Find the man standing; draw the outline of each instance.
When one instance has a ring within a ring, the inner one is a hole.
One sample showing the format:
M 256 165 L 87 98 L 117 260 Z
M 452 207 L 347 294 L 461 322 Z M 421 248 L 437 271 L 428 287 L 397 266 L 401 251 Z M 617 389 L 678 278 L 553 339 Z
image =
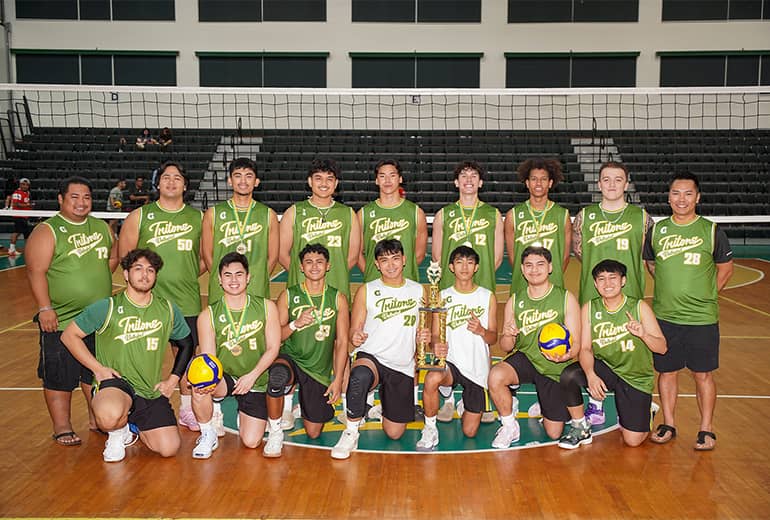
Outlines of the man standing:
M 534 382 L 542 412 L 546 435 L 557 440 L 561 435 L 565 424 L 570 418 L 559 382 L 560 374 L 577 354 L 580 340 L 580 308 L 575 296 L 549 279 L 553 266 L 551 252 L 546 248 L 529 246 L 521 254 L 521 269 L 528 286 L 514 293 L 504 307 L 504 323 L 500 346 L 503 351 L 513 353 L 492 367 L 489 374 L 489 391 L 500 416 L 502 424 L 493 440 L 492 447 L 502 449 L 507 448 L 520 437 L 520 429 L 512 408 L 512 396 L 508 386 Z M 562 323 L 569 331 L 575 348 L 561 356 L 548 356 L 540 351 L 537 338 L 541 328 L 548 323 Z M 591 443 L 590 425 L 583 418 L 570 426 L 578 429 L 578 444 Z M 579 413 L 583 410 L 581 401 Z
M 584 417 L 582 410 L 583 399 L 581 387 L 587 388 L 590 396 L 601 401 L 609 390 L 614 391 L 622 437 L 626 446 L 637 447 L 644 441 L 650 430 L 650 413 L 654 383 L 653 352 L 663 355 L 666 351 L 666 341 L 650 306 L 643 300 L 623 294 L 622 289 L 626 282 L 626 266 L 617 260 L 607 259 L 596 264 L 591 273 L 599 295 L 582 306 L 581 317 L 582 342 L 574 348 L 579 348 L 578 357 L 579 363 L 573 363 L 562 372 L 560 380 L 573 422 L 579 423 Z M 560 439 L 559 446 L 568 449 L 579 448 L 579 431 L 573 429 Z
M 341 395 L 342 382 L 348 358 L 349 313 L 347 300 L 342 293 L 326 284 L 326 274 L 330 267 L 328 250 L 320 244 L 309 244 L 300 251 L 300 267 L 305 278 L 303 283 L 286 289 L 279 295 L 277 304 L 283 342 L 280 355 L 270 368 L 267 392 L 267 403 L 269 418 L 269 436 L 263 452 L 265 457 L 280 457 L 283 440 L 281 418 L 285 395 L 291 395 L 295 386 L 299 386 L 299 401 L 305 430 L 309 438 L 314 439 L 320 435 L 324 424 L 334 417 L 334 404 Z
M 405 263 L 403 248 L 398 240 L 388 238 L 378 243 L 375 249 L 376 264 L 382 278 L 364 284 L 358 289 L 353 304 L 349 339 L 356 349 L 346 392 L 347 410 L 347 420 L 345 429 L 331 452 L 332 459 L 347 459 L 358 444 L 359 426 L 364 418 L 367 393 L 380 385 L 384 432 L 392 439 L 399 439 L 415 415 L 413 392 L 415 368 L 415 353 L 419 305 L 424 293 L 421 285 L 402 276 Z M 430 330 L 422 329 L 420 338 L 430 342 Z
M 441 289 L 451 287 L 454 282 L 454 276 L 448 268 L 450 252 L 460 245 L 465 245 L 474 249 L 479 255 L 479 268 L 474 277 L 474 283 L 495 293 L 496 288 L 495 273 L 502 261 L 503 251 L 503 228 L 500 214 L 497 209 L 479 200 L 478 195 L 483 183 L 483 169 L 476 161 L 465 161 L 457 165 L 454 170 L 454 183 L 459 192 L 458 202 L 443 207 L 435 216 L 433 224 L 432 259 L 439 262 L 442 268 Z
M 98 429 L 90 408 L 92 373 L 81 365 L 69 352 L 61 340 L 62 330 L 88 305 L 111 295 L 112 285 L 111 275 L 118 263 L 117 246 L 106 222 L 89 216 L 92 206 L 92 191 L 88 180 L 78 177 L 71 177 L 62 182 L 58 198 L 60 212 L 37 226 L 31 235 L 27 247 L 27 271 L 30 287 L 39 309 L 37 317 L 40 330 L 40 359 L 37 375 L 43 380 L 44 396 L 53 424 L 54 440 L 64 446 L 81 445 L 81 439 L 73 430 L 70 417 L 72 391 L 80 384 L 89 407 L 89 423 L 92 430 Z M 84 340 L 93 353 L 94 347 L 94 336 L 88 336 Z
M 526 288 L 527 284 L 521 270 L 520 257 L 525 248 L 531 246 L 549 249 L 553 259 L 553 270 L 550 281 L 557 286 L 564 287 L 563 273 L 566 269 L 569 258 L 572 228 L 568 210 L 549 199 L 549 191 L 562 180 L 561 164 L 557 159 L 526 159 L 517 169 L 518 179 L 527 187 L 530 196 L 528 200 L 515 206 L 505 215 L 505 240 L 512 271 L 510 294 Z
M 713 414 L 716 401 L 716 388 L 713 373 L 719 366 L 719 324 L 718 290 L 723 289 L 733 272 L 732 250 L 725 234 L 715 223 L 696 214 L 696 205 L 700 201 L 699 182 L 694 173 L 682 172 L 674 175 L 670 184 L 669 201 L 673 215 L 656 223 L 649 232 L 644 251 L 644 258 L 655 281 L 653 308 L 668 345 L 667 354 L 654 356 L 655 369 L 660 373 L 658 383 L 664 420 L 651 437 L 652 442 L 663 444 L 675 437 L 675 410 L 678 393 L 678 371 L 687 367 L 695 380 L 696 396 L 701 416 L 700 427 L 694 449 L 701 451 L 714 449 L 717 437 L 713 432 Z
M 244 255 L 232 251 L 223 257 L 218 266 L 218 276 L 225 295 L 205 308 L 198 319 L 201 353 L 216 355 L 222 363 L 224 378 L 213 388 L 193 390 L 193 407 L 201 432 L 192 453 L 193 458 L 207 459 L 218 446 L 217 426 L 213 421 L 214 414 L 212 397 L 221 398 L 233 394 L 238 404 L 238 422 L 241 441 L 247 448 L 257 448 L 261 442 L 265 431 L 267 418 L 266 391 L 268 380 L 268 369 L 275 360 L 280 348 L 280 325 L 275 304 L 268 298 L 252 296 L 246 292 L 250 280 L 248 261 Z
M 307 200 L 296 203 L 286 210 L 280 224 L 280 246 L 279 261 L 288 273 L 287 286 L 291 287 L 302 282 L 304 278 L 299 266 L 299 253 L 307 244 L 318 243 L 327 248 L 330 254 L 330 270 L 327 277 L 328 283 L 350 298 L 349 271 L 358 261 L 361 236 L 357 219 L 351 208 L 335 201 L 333 197 L 339 181 L 340 171 L 336 162 L 331 159 L 314 159 L 311 164 L 308 173 L 308 184 L 311 190 L 311 197 Z
M 189 181 L 181 164 L 169 161 L 161 166 L 159 172 L 159 200 L 130 212 L 121 229 L 119 245 L 121 256 L 136 248 L 145 248 L 158 252 L 166 267 L 158 277 L 155 293 L 179 306 L 193 334 L 194 346 L 198 344 L 196 325 L 198 315 L 201 310 L 199 276 L 204 267 L 200 259 L 200 244 L 202 215 L 200 211 L 185 204 L 183 197 Z M 184 380 L 180 383 L 181 403 L 179 414 L 180 423 L 196 432 L 198 427 L 191 409 L 190 390 Z
M 474 284 L 473 276 L 478 269 L 479 255 L 469 246 L 459 246 L 450 253 L 449 269 L 455 276 L 455 285 L 441 292 L 441 298 L 448 310 L 447 317 L 446 343 L 438 343 L 438 320 L 434 320 L 433 338 L 435 355 L 446 358 L 447 371 L 429 371 L 425 377 L 423 396 L 425 415 L 425 426 L 415 448 L 419 451 L 432 451 L 439 445 L 439 436 L 436 424 L 439 407 L 439 386 L 451 387 L 462 386 L 464 411 L 461 416 L 463 434 L 467 437 L 475 437 L 481 422 L 482 413 L 486 408 L 486 392 L 490 361 L 489 356 L 489 345 L 497 342 L 497 303 L 495 295 L 489 290 Z
M 379 160 L 375 168 L 375 183 L 379 189 L 379 198 L 363 207 L 358 213 L 358 219 L 362 234 L 362 251 L 358 261 L 358 266 L 364 275 L 364 282 L 372 281 L 380 276 L 375 264 L 374 251 L 377 242 L 387 238 L 394 238 L 400 241 L 403 245 L 407 263 L 404 270 L 404 277 L 419 282 L 418 268 L 426 253 L 428 233 L 425 213 L 414 203 L 401 197 L 400 190 L 403 179 L 399 163 L 392 159 Z
M 26 177 L 19 180 L 19 186 L 12 194 L 10 198 L 10 209 L 15 210 L 30 210 L 33 206 L 30 196 L 30 181 Z M 30 231 L 27 217 L 14 217 L 14 230 L 11 236 L 8 254 L 11 256 L 21 253 L 16 250 L 16 243 L 20 234 L 26 239 L 29 239 Z
M 123 211 L 123 192 L 126 187 L 126 183 L 124 179 L 120 179 L 112 189 L 110 190 L 106 207 L 107 212 L 119 212 Z M 109 222 L 110 227 L 114 235 L 117 236 L 118 230 L 118 219 L 111 219 Z
M 175 417 L 169 399 L 191 359 L 194 347 L 190 331 L 178 307 L 164 298 L 153 294 L 157 274 L 163 266 L 163 261 L 155 252 L 146 249 L 131 251 L 120 261 L 127 289 L 113 297 L 100 300 L 90 305 L 68 325 L 62 335 L 62 340 L 74 357 L 92 372 L 98 386 L 92 401 L 98 427 L 109 433 L 102 456 L 105 462 L 117 462 L 125 459 L 125 448 L 136 440 L 129 427 L 129 421 L 139 430 L 139 437 L 148 448 L 164 457 L 174 456 L 178 451 L 181 441 Z M 179 347 L 169 377 L 163 379 L 161 373 L 169 339 L 174 339 Z M 86 336 L 96 333 L 96 352 L 92 353 L 83 341 Z
M 629 183 L 628 170 L 624 164 L 613 162 L 602 164 L 599 173 L 598 187 L 602 195 L 602 202 L 582 208 L 573 222 L 572 249 L 581 264 L 581 270 L 579 300 L 582 306 L 598 296 L 591 270 L 602 260 L 613 259 L 623 263 L 627 268 L 626 280 L 623 293 L 635 299 L 644 299 L 645 285 L 645 275 L 642 254 L 646 232 L 652 224 L 652 219 L 644 209 L 626 202 L 625 193 Z M 591 396 L 585 414 L 592 425 L 600 425 L 606 421 L 602 403 Z
M 246 256 L 249 261 L 251 280 L 248 287 L 248 293 L 255 296 L 270 297 L 269 284 L 269 277 L 278 259 L 279 241 L 279 229 L 278 220 L 274 211 L 265 205 L 252 199 L 254 191 L 260 184 L 255 163 L 247 158 L 238 158 L 230 162 L 228 184 L 233 188 L 233 196 L 230 200 L 219 203 L 204 213 L 201 238 L 201 254 L 208 271 L 213 274 L 220 261 L 227 253 L 235 251 Z M 211 304 L 223 296 L 223 291 L 217 276 L 211 274 L 209 278 L 208 299 Z

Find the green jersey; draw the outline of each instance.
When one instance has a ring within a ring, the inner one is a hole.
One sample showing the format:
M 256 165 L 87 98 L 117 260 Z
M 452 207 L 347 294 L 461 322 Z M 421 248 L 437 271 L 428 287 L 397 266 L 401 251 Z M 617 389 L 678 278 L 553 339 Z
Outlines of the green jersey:
M 328 208 L 318 208 L 307 199 L 294 205 L 293 242 L 291 250 L 291 261 L 288 277 L 287 287 L 291 287 L 304 281 L 304 276 L 300 269 L 298 255 L 305 245 L 316 243 L 323 245 L 329 250 L 331 267 L 326 277 L 328 284 L 338 289 L 349 299 L 350 295 L 348 262 L 349 242 L 352 220 L 355 216 L 352 209 L 335 201 Z
M 419 282 L 418 266 L 415 253 L 417 228 L 418 205 L 406 199 L 402 199 L 397 205 L 392 207 L 383 207 L 377 199 L 363 207 L 362 212 L 363 249 L 366 266 L 364 274 L 364 282 L 368 282 L 378 278 L 380 274 L 375 264 L 374 251 L 376 243 L 384 239 L 397 239 L 402 243 L 406 259 L 406 264 L 403 272 L 405 277 Z
M 175 211 L 166 211 L 157 201 L 139 208 L 139 233 L 137 247 L 150 249 L 156 252 L 163 258 L 164 266 L 157 274 L 157 282 L 154 293 L 178 304 L 185 316 L 194 316 L 200 313 L 201 308 L 200 297 L 200 288 L 198 280 L 200 269 L 200 244 L 202 213 L 198 210 L 186 205 Z
M 655 283 L 653 305 L 655 315 L 659 318 L 673 323 L 691 325 L 717 324 L 719 317 L 716 276 L 716 262 L 722 263 L 728 261 L 731 254 L 723 233 L 718 245 L 716 224 L 709 220 L 699 216 L 694 221 L 684 225 L 678 225 L 670 217 L 655 223 L 652 230 L 652 235 L 645 258 L 655 261 Z
M 626 312 L 630 313 L 636 321 L 640 321 L 640 301 L 632 297 L 624 296 L 623 304 L 614 311 L 609 311 L 604 305 L 600 296 L 588 302 L 588 311 L 590 316 L 592 345 L 594 357 L 605 362 L 613 372 L 631 386 L 642 392 L 651 394 L 653 390 L 654 380 L 653 358 L 652 353 L 645 343 L 639 338 L 631 334 L 626 327 L 628 320 Z
M 112 278 L 109 261 L 113 239 L 108 225 L 104 221 L 88 216 L 83 223 L 75 223 L 68 220 L 59 213 L 46 220 L 43 224 L 50 228 L 54 238 L 54 252 L 46 276 L 51 304 L 58 316 L 58 330 L 62 330 L 87 306 L 103 298 L 110 297 L 112 290 Z
M 333 366 L 333 357 L 336 335 L 337 309 L 337 289 L 327 285 L 321 295 L 310 296 L 311 304 L 302 284 L 287 289 L 289 320 L 294 321 L 311 305 L 316 308 L 316 321 L 293 332 L 285 341 L 282 346 L 281 351 L 291 357 L 301 369 L 318 382 L 327 386 L 331 383 L 331 374 Z
M 538 372 L 558 382 L 561 373 L 571 362 L 556 363 L 544 357 L 539 348 L 538 341 L 538 333 L 546 323 L 565 323 L 568 292 L 560 286 L 552 285 L 546 295 L 536 299 L 529 296 L 526 288 L 515 293 L 512 297 L 512 303 L 515 323 L 520 331 L 516 339 L 515 350 L 524 353 Z M 573 338 L 573 343 L 580 338 Z
M 190 330 L 179 308 L 167 300 L 154 294 L 149 304 L 142 306 L 133 302 L 124 291 L 112 297 L 101 300 L 89 306 L 75 319 L 75 323 L 86 335 L 96 331 L 96 358 L 103 365 L 117 371 L 121 377 L 130 383 L 137 395 L 147 399 L 156 399 L 162 395 L 155 387 L 162 379 L 161 372 L 169 340 L 181 340 L 190 334 Z
M 216 355 L 222 364 L 224 372 L 236 378 L 240 377 L 253 370 L 266 350 L 265 328 L 268 316 L 266 307 L 265 298 L 248 296 L 247 303 L 244 309 L 229 309 L 229 313 L 223 297 L 209 307 L 211 325 L 215 333 Z M 255 381 L 252 391 L 265 392 L 267 387 L 268 373 L 266 369 Z
M 645 285 L 645 278 L 642 254 L 648 216 L 644 209 L 628 204 L 623 209 L 613 212 L 603 210 L 598 203 L 583 208 L 580 213 L 581 221 L 582 251 L 580 289 L 580 301 L 581 305 L 599 296 L 595 288 L 591 271 L 596 264 L 605 259 L 613 259 L 622 263 L 627 267 L 626 283 L 623 293 L 639 300 L 644 297 Z
M 253 201 L 250 209 L 235 209 L 232 200 L 218 203 L 213 209 L 213 251 L 212 272 L 209 277 L 208 296 L 210 302 L 216 301 L 224 295 L 217 276 L 219 263 L 226 254 L 241 249 L 248 260 L 251 279 L 247 290 L 250 295 L 269 298 L 269 273 L 267 269 L 267 262 L 269 241 L 270 209 L 262 203 Z
M 564 287 L 563 266 L 564 253 L 568 246 L 565 242 L 565 226 L 571 225 L 568 211 L 563 207 L 549 200 L 546 207 L 543 211 L 536 211 L 531 208 L 529 200 L 515 206 L 511 213 L 514 236 L 513 258 L 509 259 L 512 265 L 512 277 L 510 289 L 510 294 L 527 288 L 527 283 L 521 271 L 521 254 L 527 246 L 541 246 L 547 248 L 552 254 L 552 272 L 549 280 L 555 285 Z
M 448 267 L 450 254 L 458 246 L 465 245 L 473 248 L 479 255 L 479 267 L 473 278 L 475 284 L 490 290 L 494 293 L 496 289 L 495 269 L 495 230 L 499 215 L 499 210 L 481 201 L 477 201 L 474 207 L 468 208 L 461 206 L 459 201 L 441 208 L 443 222 L 441 263 L 442 274 L 439 286 L 442 290 L 454 285 L 455 278 Z

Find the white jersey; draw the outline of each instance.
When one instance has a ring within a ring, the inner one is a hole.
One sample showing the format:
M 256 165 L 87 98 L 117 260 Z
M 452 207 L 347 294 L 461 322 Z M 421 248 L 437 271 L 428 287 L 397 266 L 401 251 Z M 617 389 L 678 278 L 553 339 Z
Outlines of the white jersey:
M 384 284 L 380 278 L 365 284 L 367 313 L 363 331 L 368 334 L 368 338 L 355 352 L 362 352 L 375 356 L 382 365 L 411 377 L 415 374 L 415 359 L 416 335 L 418 320 L 418 312 L 423 294 L 422 285 L 407 278 L 401 287 L 392 287 Z
M 471 312 L 477 317 L 484 328 L 488 328 L 490 311 L 489 306 L 491 291 L 480 286 L 470 293 L 464 293 L 457 291 L 453 286 L 441 291 L 441 296 L 448 310 L 447 319 L 447 338 L 448 348 L 447 361 L 453 364 L 461 374 L 483 388 L 487 388 L 487 381 L 490 368 L 489 348 L 482 337 L 469 331 L 466 326 Z

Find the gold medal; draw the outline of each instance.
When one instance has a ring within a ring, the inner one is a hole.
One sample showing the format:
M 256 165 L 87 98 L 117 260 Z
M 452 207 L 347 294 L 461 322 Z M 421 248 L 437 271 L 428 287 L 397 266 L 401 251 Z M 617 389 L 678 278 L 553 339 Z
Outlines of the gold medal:
M 231 204 L 238 234 L 241 241 L 236 247 L 236 251 L 240 254 L 245 255 L 248 249 L 244 242 L 245 238 L 245 232 L 250 216 L 255 205 L 254 201 L 252 200 L 246 212 L 245 218 L 241 222 L 234 200 Z
M 237 356 L 241 355 L 242 351 L 242 347 L 238 344 L 235 344 L 230 350 L 233 356 L 237 357 Z
M 244 254 L 248 251 L 246 244 L 242 242 L 237 245 L 236 250 L 239 254 L 246 255 Z
M 317 341 L 322 341 L 326 338 L 326 334 L 319 328 L 320 329 L 316 331 L 314 335 L 314 337 L 316 340 Z

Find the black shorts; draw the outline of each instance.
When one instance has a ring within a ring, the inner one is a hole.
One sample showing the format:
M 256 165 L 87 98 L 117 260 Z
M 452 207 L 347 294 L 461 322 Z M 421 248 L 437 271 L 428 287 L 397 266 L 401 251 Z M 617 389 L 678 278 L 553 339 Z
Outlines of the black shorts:
M 358 352 L 355 358 L 368 359 L 373 361 L 378 372 L 379 378 L 379 396 L 381 401 L 384 417 L 395 423 L 408 423 L 414 421 L 415 410 L 414 401 L 414 377 L 406 375 L 383 365 L 372 355 L 362 352 Z
M 266 393 L 251 391 L 245 394 L 235 395 L 232 393 L 236 383 L 236 379 L 232 376 L 225 373 L 223 378 L 227 387 L 227 395 L 233 395 L 237 402 L 239 411 L 249 416 L 267 421 L 268 419 L 266 399 Z
M 453 380 L 452 387 L 453 388 L 459 385 L 463 387 L 462 398 L 465 410 L 472 413 L 481 413 L 487 409 L 487 402 L 485 389 L 481 386 L 475 383 L 460 373 L 459 369 L 453 363 L 447 362 Z
M 198 346 L 197 318 L 197 316 L 185 316 L 184 318 L 191 332 L 193 341 L 193 354 L 195 354 L 195 350 Z M 170 340 L 171 346 L 177 347 L 175 340 Z
M 38 368 L 38 377 L 42 379 L 44 388 L 50 390 L 72 392 L 80 383 L 91 384 L 94 378 L 93 373 L 78 362 L 61 341 L 62 331 L 50 332 L 40 331 L 40 350 Z M 91 353 L 95 355 L 95 337 L 93 333 L 84 338 L 84 342 Z
M 594 371 L 602 380 L 608 389 L 615 392 L 615 401 L 620 425 L 627 430 L 635 432 L 649 432 L 651 419 L 650 410 L 652 395 L 641 391 L 633 387 L 615 373 L 603 360 L 595 359 L 594 364 Z M 574 374 L 570 374 L 581 387 L 588 387 L 587 379 L 583 370 L 577 362 L 564 369 L 564 376 L 569 371 L 574 371 Z
M 654 366 L 657 371 L 663 373 L 678 371 L 686 367 L 694 372 L 710 372 L 719 368 L 719 324 L 701 325 L 684 325 L 671 323 L 664 320 L 657 319 L 663 333 L 667 341 L 668 350 L 664 355 L 653 353 Z
M 535 385 L 539 403 L 540 403 L 543 417 L 551 421 L 566 422 L 572 419 L 566 407 L 566 402 L 563 392 L 559 383 L 540 373 L 537 370 L 524 353 L 518 351 L 502 360 L 512 366 L 516 372 L 519 380 L 519 384 L 527 383 L 531 383 Z
M 334 418 L 334 407 L 327 402 L 327 397 L 323 394 L 326 392 L 327 386 L 317 381 L 301 369 L 291 357 L 285 354 L 279 354 L 279 358 L 288 362 L 293 375 L 292 379 L 299 387 L 299 400 L 302 416 L 302 418 L 310 422 L 323 424 Z M 284 395 L 287 395 L 291 389 L 291 385 L 285 389 Z
M 30 233 L 28 219 L 24 218 L 13 218 L 14 226 L 14 233 L 23 235 L 27 239 Z
M 177 422 L 173 409 L 168 399 L 162 395 L 158 398 L 148 399 L 137 395 L 129 382 L 121 378 L 115 378 L 102 381 L 95 390 L 94 394 L 103 389 L 112 387 L 120 389 L 132 398 L 132 405 L 129 411 L 128 422 L 134 424 L 139 431 L 147 431 L 163 427 L 176 426 Z

